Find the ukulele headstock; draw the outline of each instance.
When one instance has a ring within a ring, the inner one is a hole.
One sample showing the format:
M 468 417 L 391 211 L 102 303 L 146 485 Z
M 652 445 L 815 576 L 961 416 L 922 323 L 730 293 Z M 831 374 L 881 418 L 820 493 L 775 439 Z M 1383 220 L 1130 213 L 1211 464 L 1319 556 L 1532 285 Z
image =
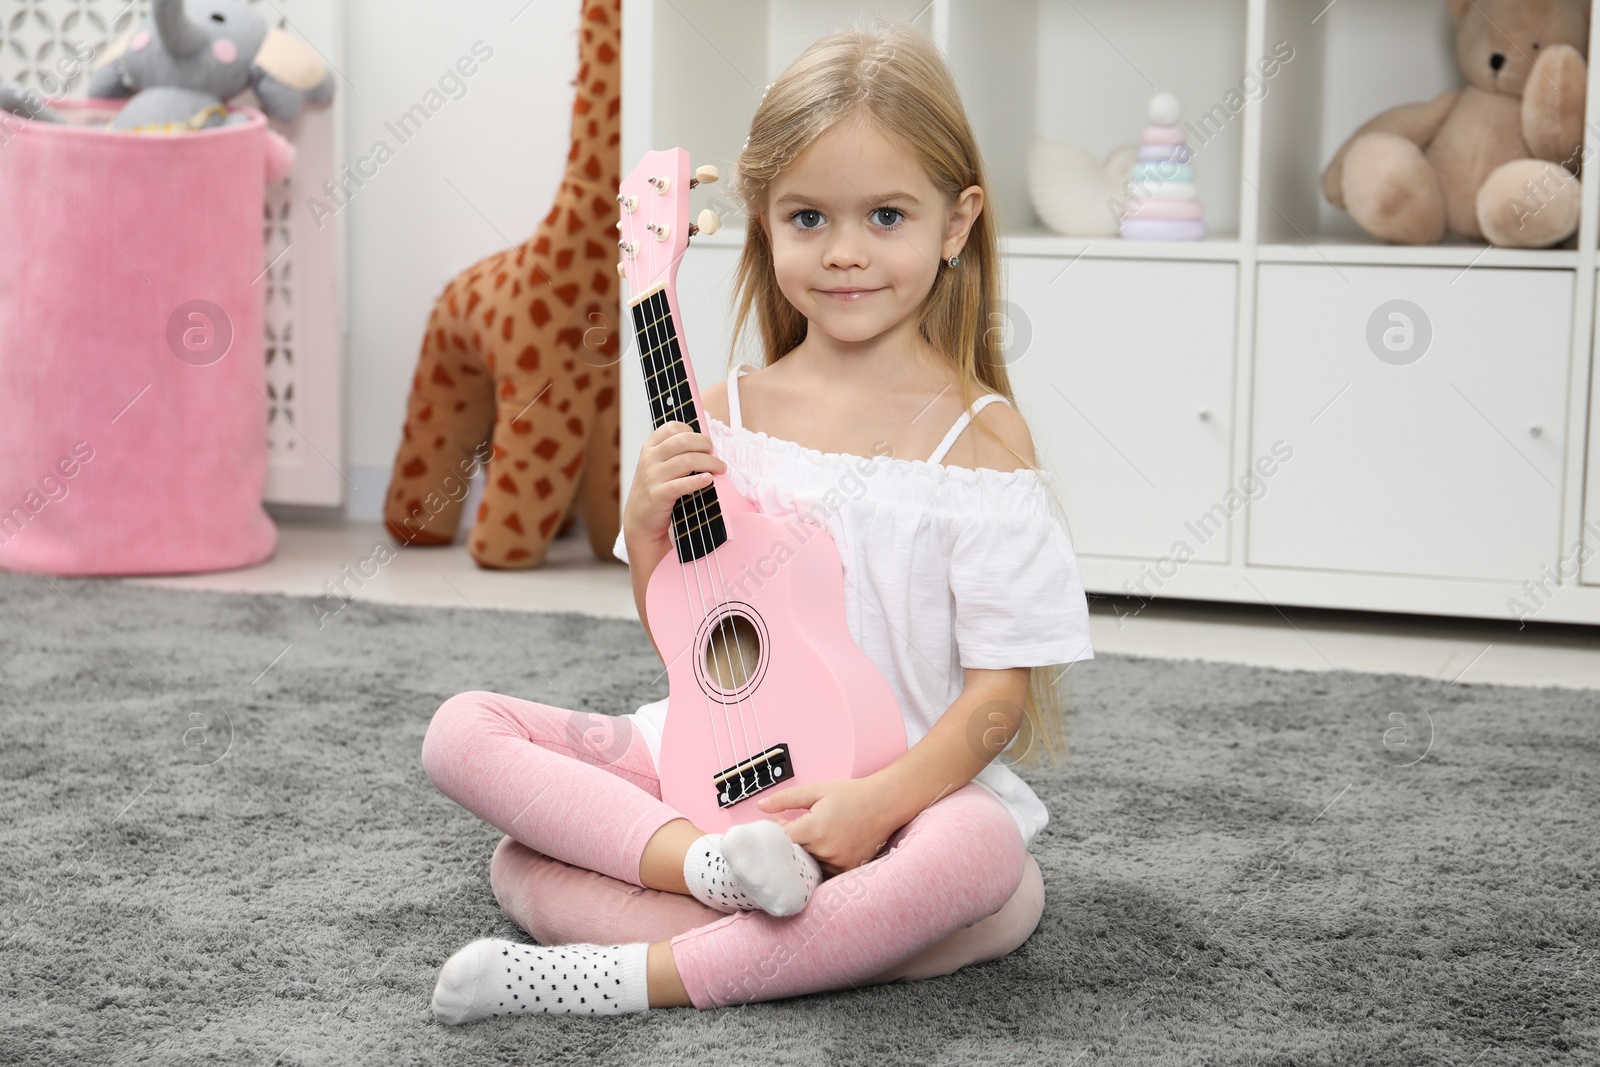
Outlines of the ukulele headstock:
M 619 206 L 618 274 L 629 281 L 633 302 L 671 280 L 692 236 L 699 233 L 714 233 L 718 227 L 717 215 L 708 209 L 701 211 L 696 224 L 689 224 L 689 192 L 695 185 L 718 181 L 718 169 L 708 165 L 697 168 L 691 176 L 688 153 L 680 148 L 647 152 L 632 172 L 620 182 L 616 199 Z

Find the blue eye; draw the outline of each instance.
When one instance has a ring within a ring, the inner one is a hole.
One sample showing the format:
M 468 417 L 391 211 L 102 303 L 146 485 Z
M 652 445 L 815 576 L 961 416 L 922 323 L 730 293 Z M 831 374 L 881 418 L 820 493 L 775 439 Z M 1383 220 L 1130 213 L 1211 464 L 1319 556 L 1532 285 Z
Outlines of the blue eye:
M 786 219 L 795 224 L 800 230 L 814 230 L 821 225 L 822 217 L 821 213 L 815 209 L 802 209 L 792 212 Z M 883 229 L 892 229 L 899 225 L 904 216 L 904 212 L 899 209 L 888 207 L 882 207 L 873 210 L 871 215 Z M 816 225 L 807 225 L 796 222 L 802 216 L 816 216 Z M 884 215 L 891 216 L 891 220 L 887 222 L 881 221 Z

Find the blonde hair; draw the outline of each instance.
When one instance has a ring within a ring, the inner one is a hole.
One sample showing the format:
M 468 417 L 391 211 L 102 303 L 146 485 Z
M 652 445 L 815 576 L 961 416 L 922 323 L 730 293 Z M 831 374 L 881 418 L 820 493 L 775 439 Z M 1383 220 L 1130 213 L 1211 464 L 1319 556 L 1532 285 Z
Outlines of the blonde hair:
M 857 121 L 889 138 L 921 164 L 952 210 L 962 191 L 975 185 L 984 190 L 983 206 L 971 226 L 956 269 L 941 260 L 919 316 L 920 333 L 956 374 L 965 410 L 986 390 L 1014 400 L 1003 356 L 1002 309 L 997 217 L 983 161 L 950 70 L 933 41 L 913 26 L 876 19 L 869 30 L 854 25 L 816 39 L 775 79 L 754 114 L 747 143 L 736 161 L 726 186 L 747 214 L 746 236 L 732 289 L 737 308 L 729 364 L 753 313 L 760 328 L 765 366 L 776 364 L 804 339 L 808 323 L 777 286 L 770 239 L 758 220 L 768 207 L 770 186 L 822 133 L 842 122 Z M 1023 755 L 1004 764 L 1019 767 L 1036 763 L 1041 746 L 1057 768 L 1066 760 L 1066 728 L 1058 682 L 1067 672 L 1050 665 L 1032 668 L 1022 722 L 1012 746 Z M 1025 459 L 975 418 L 972 424 L 1001 444 L 1025 467 Z M 1058 519 L 1066 524 L 1064 508 L 1046 480 Z

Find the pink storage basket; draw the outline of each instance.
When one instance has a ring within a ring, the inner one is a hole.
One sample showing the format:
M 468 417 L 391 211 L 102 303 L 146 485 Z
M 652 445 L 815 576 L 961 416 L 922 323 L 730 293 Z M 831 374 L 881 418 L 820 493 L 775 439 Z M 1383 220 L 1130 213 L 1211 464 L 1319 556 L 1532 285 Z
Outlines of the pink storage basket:
M 261 562 L 274 552 L 277 531 L 262 506 L 267 461 L 263 310 L 263 224 L 265 116 L 254 108 L 240 125 L 175 135 L 134 135 L 97 128 L 114 115 L 121 101 L 86 101 L 58 107 L 74 120 L 68 125 L 13 120 L 0 127 L 0 202 L 8 213 L 0 237 L 0 568 L 63 575 L 124 575 L 219 570 Z

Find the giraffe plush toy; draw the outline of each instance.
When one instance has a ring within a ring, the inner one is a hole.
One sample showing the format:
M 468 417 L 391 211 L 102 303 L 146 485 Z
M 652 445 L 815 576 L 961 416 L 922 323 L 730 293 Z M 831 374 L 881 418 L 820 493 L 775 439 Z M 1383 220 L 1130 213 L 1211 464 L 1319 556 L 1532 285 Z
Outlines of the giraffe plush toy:
M 617 192 L 620 182 L 620 0 L 583 0 L 570 153 L 554 206 L 528 242 L 477 261 L 448 284 L 432 309 L 409 396 L 406 421 L 386 497 L 385 520 L 389 533 L 403 545 L 442 545 L 454 541 L 471 477 L 487 459 L 485 491 L 469 536 L 469 554 L 483 568 L 515 569 L 538 567 L 551 541 L 582 517 L 595 558 L 609 560 L 620 525 L 620 468 L 616 245 Z

